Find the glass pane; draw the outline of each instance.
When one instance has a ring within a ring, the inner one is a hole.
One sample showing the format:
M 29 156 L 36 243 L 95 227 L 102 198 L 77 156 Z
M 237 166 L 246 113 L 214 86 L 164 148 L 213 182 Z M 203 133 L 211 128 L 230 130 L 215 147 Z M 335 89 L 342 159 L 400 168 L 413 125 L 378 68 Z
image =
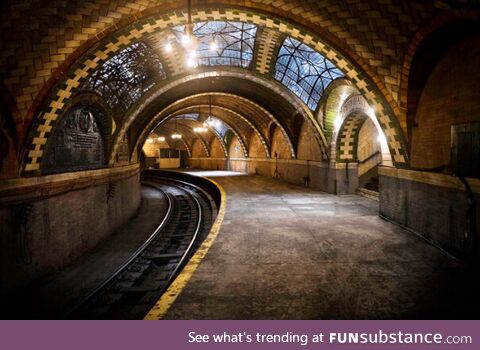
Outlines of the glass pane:
M 344 76 L 342 72 L 331 62 L 315 50 L 293 38 L 287 37 L 280 49 L 276 62 L 274 78 L 278 80 L 298 96 L 301 100 L 307 104 L 310 109 L 315 110 L 322 95 L 326 87 L 335 79 Z
M 142 42 L 137 42 L 124 49 L 104 63 L 101 68 L 93 73 L 83 84 L 82 88 L 92 90 L 96 92 L 103 97 L 112 109 L 117 109 L 126 110 L 133 104 L 139 100 L 142 95 L 148 91 L 155 85 L 156 81 L 166 79 L 166 75 L 159 57 L 149 46 Z
M 200 22 L 194 24 L 194 34 L 199 40 L 199 45 L 197 50 L 198 64 L 205 66 L 214 66 L 218 65 L 237 66 L 245 68 L 249 67 L 253 58 L 253 53 L 257 28 L 255 25 L 246 23 L 237 22 L 210 21 L 212 22 Z M 180 41 L 185 32 L 185 26 L 177 26 L 172 29 Z M 215 43 L 213 47 L 211 43 Z

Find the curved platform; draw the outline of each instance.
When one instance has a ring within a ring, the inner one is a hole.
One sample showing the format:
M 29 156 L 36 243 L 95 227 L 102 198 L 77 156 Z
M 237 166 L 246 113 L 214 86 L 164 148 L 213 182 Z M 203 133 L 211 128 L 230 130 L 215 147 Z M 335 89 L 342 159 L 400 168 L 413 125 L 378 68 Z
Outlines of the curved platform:
M 226 215 L 217 238 L 197 270 L 164 317 L 168 319 L 317 319 L 468 318 L 476 313 L 468 304 L 475 299 L 474 293 L 468 284 L 468 272 L 463 264 L 425 242 L 415 235 L 383 220 L 378 215 L 378 202 L 358 196 L 338 196 L 322 193 L 268 178 L 256 176 L 241 176 L 237 173 L 192 171 L 198 175 L 212 177 L 225 189 L 227 196 Z

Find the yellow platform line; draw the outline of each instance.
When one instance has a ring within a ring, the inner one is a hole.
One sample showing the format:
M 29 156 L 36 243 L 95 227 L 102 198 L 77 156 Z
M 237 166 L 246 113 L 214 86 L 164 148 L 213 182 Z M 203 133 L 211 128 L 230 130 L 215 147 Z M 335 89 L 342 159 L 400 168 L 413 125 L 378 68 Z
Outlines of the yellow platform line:
M 213 243 L 217 237 L 226 212 L 226 194 L 223 188 L 216 182 L 210 179 L 207 179 L 211 182 L 220 190 L 221 196 L 221 202 L 219 211 L 209 233 L 195 253 L 167 290 L 150 310 L 144 318 L 144 320 L 158 320 L 163 318 L 177 298 L 181 293 L 208 252 Z

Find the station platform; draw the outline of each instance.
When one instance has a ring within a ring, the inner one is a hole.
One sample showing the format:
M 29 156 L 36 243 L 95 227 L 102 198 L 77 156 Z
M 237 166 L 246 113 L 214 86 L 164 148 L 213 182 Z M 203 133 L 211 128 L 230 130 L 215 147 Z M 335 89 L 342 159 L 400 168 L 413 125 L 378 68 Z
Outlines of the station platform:
M 236 173 L 192 171 L 192 174 L 210 177 L 223 186 L 227 196 L 226 214 L 217 238 L 191 278 L 163 318 L 168 319 L 363 319 L 468 318 L 478 312 L 470 307 L 475 299 L 474 290 L 468 284 L 468 270 L 462 263 L 429 244 L 417 236 L 378 217 L 378 202 L 354 195 L 338 196 L 311 190 L 266 177 L 241 175 Z
M 181 289 L 172 305 L 164 315 L 164 319 L 449 319 L 475 318 L 479 314 L 475 273 L 464 264 L 413 234 L 378 217 L 378 202 L 357 195 L 339 196 L 324 193 L 270 178 L 223 171 L 199 171 L 191 170 L 190 174 L 211 178 L 225 190 L 227 203 L 225 213 L 218 234 L 186 285 Z M 142 187 L 142 203 L 136 216 L 90 253 L 76 260 L 69 266 L 49 276 L 8 302 L 13 308 L 7 318 L 57 319 L 65 317 L 93 290 L 107 278 L 137 250 L 159 224 L 166 212 L 166 200 L 160 192 L 150 187 Z

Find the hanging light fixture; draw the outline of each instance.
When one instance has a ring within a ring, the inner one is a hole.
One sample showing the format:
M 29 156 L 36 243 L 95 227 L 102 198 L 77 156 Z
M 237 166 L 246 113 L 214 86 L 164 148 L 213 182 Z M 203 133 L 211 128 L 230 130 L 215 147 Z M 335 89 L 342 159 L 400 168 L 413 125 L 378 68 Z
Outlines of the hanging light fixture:
M 171 136 L 172 139 L 181 139 L 182 137 L 182 135 L 178 133 L 177 128 L 177 120 L 175 117 L 175 131 Z
M 206 128 L 204 124 L 202 127 L 194 127 L 193 130 L 195 133 L 204 133 L 208 131 L 207 126 Z M 201 109 L 199 106 L 198 116 L 199 120 L 201 116 Z
M 198 38 L 194 35 L 194 26 L 192 20 L 191 0 L 187 0 L 187 6 L 188 16 L 187 23 L 185 26 L 185 33 L 177 40 L 182 47 L 184 48 L 185 52 L 185 60 L 187 67 L 192 68 L 196 67 L 198 65 L 197 56 L 197 50 L 200 43 Z M 167 42 L 164 47 L 164 48 L 167 53 L 171 53 L 173 50 L 173 46 L 171 41 L 173 36 L 170 35 Z M 209 45 L 210 51 L 217 51 L 218 46 L 214 39 Z
M 218 122 L 213 118 L 212 112 L 212 108 L 211 95 L 209 95 L 209 115 L 205 122 L 203 124 L 204 127 L 208 127 L 212 128 L 218 126 Z

